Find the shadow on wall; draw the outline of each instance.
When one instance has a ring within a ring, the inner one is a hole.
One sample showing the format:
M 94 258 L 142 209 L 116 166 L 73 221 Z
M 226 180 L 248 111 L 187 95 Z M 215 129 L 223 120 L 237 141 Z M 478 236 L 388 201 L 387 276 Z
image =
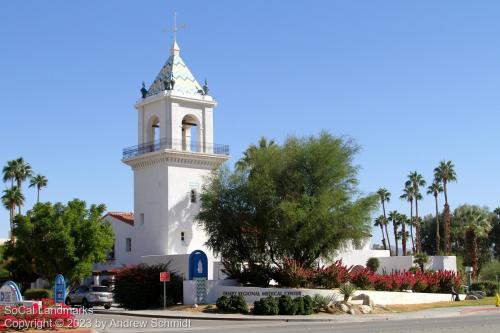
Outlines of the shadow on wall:
M 181 200 L 169 211 L 169 247 L 172 252 L 177 254 L 188 253 L 188 249 L 191 249 L 200 247 L 204 244 L 193 244 L 195 239 L 193 235 L 197 232 L 195 219 L 200 207 L 199 196 L 196 190 L 196 202 L 191 202 L 191 193 L 189 189 L 185 194 Z

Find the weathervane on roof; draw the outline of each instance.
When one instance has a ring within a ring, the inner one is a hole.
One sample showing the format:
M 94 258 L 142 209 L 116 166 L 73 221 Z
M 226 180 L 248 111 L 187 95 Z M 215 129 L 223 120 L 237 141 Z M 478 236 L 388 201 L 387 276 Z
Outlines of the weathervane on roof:
M 177 22 L 176 17 L 177 16 L 175 10 L 174 13 L 174 25 L 172 30 L 174 39 L 173 37 L 174 42 L 176 42 L 176 40 L 177 32 L 181 29 L 187 28 L 185 24 L 180 24 L 182 25 L 177 26 Z

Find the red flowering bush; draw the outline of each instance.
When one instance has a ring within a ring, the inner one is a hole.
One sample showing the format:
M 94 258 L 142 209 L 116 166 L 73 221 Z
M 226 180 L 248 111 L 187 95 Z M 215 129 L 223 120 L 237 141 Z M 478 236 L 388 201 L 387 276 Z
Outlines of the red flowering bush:
M 75 314 L 79 313 L 79 309 L 69 307 L 63 304 L 59 304 L 55 305 L 53 299 L 42 299 L 42 306 L 40 307 L 36 304 L 31 307 L 23 306 L 0 306 L 0 331 L 13 331 L 36 330 L 55 330 L 63 328 L 75 328 L 79 325 L 75 318 Z
M 312 282 L 315 286 L 327 288 L 338 288 L 342 284 L 349 281 L 349 268 L 342 264 L 342 260 L 337 260 L 332 265 L 313 270 L 312 275 Z
M 359 270 L 351 271 L 349 275 L 350 282 L 352 282 L 357 288 L 362 289 L 369 289 L 373 288 L 375 279 L 374 278 L 376 275 L 372 270 L 368 268 L 364 268 Z
M 313 274 L 313 269 L 304 267 L 305 266 L 297 261 L 291 259 L 285 258 L 282 268 L 277 268 L 274 273 L 274 278 L 281 286 L 292 287 L 292 288 L 305 287 L 309 286 L 311 282 Z

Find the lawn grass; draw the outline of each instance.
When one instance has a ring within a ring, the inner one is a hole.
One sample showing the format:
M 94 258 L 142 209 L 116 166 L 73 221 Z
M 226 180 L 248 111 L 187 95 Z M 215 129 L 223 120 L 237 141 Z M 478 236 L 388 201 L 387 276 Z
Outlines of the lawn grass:
M 469 300 L 457 302 L 440 302 L 423 304 L 403 305 L 395 305 L 385 306 L 385 308 L 395 312 L 405 312 L 423 310 L 436 308 L 451 307 L 474 306 L 490 306 L 495 305 L 495 297 L 487 297 L 477 300 Z

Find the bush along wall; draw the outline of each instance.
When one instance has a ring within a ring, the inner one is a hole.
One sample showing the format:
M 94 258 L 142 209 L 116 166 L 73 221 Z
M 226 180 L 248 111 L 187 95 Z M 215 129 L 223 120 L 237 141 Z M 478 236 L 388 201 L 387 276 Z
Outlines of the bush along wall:
M 159 281 L 160 272 L 169 271 L 169 263 L 165 264 L 150 265 L 142 264 L 132 267 L 127 267 L 120 270 L 115 277 L 115 289 L 114 287 L 115 300 L 122 307 L 129 309 L 137 309 L 158 308 L 163 306 L 163 282 Z M 172 305 L 182 302 L 183 286 L 182 279 L 176 272 L 170 272 L 170 282 L 166 282 L 166 305 Z
M 292 298 L 292 297 L 284 295 L 278 298 L 269 296 L 270 297 L 263 298 L 258 301 L 254 302 L 254 309 L 253 311 L 255 315 L 309 315 L 314 312 L 313 301 L 311 297 L 307 295 L 302 297 L 298 297 Z
M 36 300 L 47 299 L 52 298 L 52 291 L 47 289 L 27 289 L 24 293 L 24 298 L 28 300 Z
M 240 313 L 244 314 L 249 312 L 248 305 L 243 297 L 244 296 L 232 296 L 228 297 L 226 296 L 222 296 L 216 300 L 216 305 L 220 312 L 225 313 Z
M 393 291 L 412 290 L 416 292 L 443 293 L 449 293 L 453 287 L 457 291 L 459 291 L 463 282 L 460 274 L 452 271 L 431 271 L 421 272 L 420 270 L 391 273 L 387 275 L 379 274 L 375 273 L 372 267 L 358 270 L 354 270 L 350 267 L 343 265 L 341 260 L 337 261 L 331 265 L 319 268 L 309 268 L 305 267 L 293 260 L 285 260 L 282 267 L 274 270 L 273 277 L 282 287 L 303 288 L 336 288 L 349 281 L 359 289 L 372 289 L 386 291 Z
M 476 282 L 471 284 L 471 286 L 470 290 L 475 291 L 482 291 L 486 293 L 486 296 L 494 296 L 498 293 L 500 292 L 500 283 L 499 283 L 495 281 L 483 281 L 481 282 Z

